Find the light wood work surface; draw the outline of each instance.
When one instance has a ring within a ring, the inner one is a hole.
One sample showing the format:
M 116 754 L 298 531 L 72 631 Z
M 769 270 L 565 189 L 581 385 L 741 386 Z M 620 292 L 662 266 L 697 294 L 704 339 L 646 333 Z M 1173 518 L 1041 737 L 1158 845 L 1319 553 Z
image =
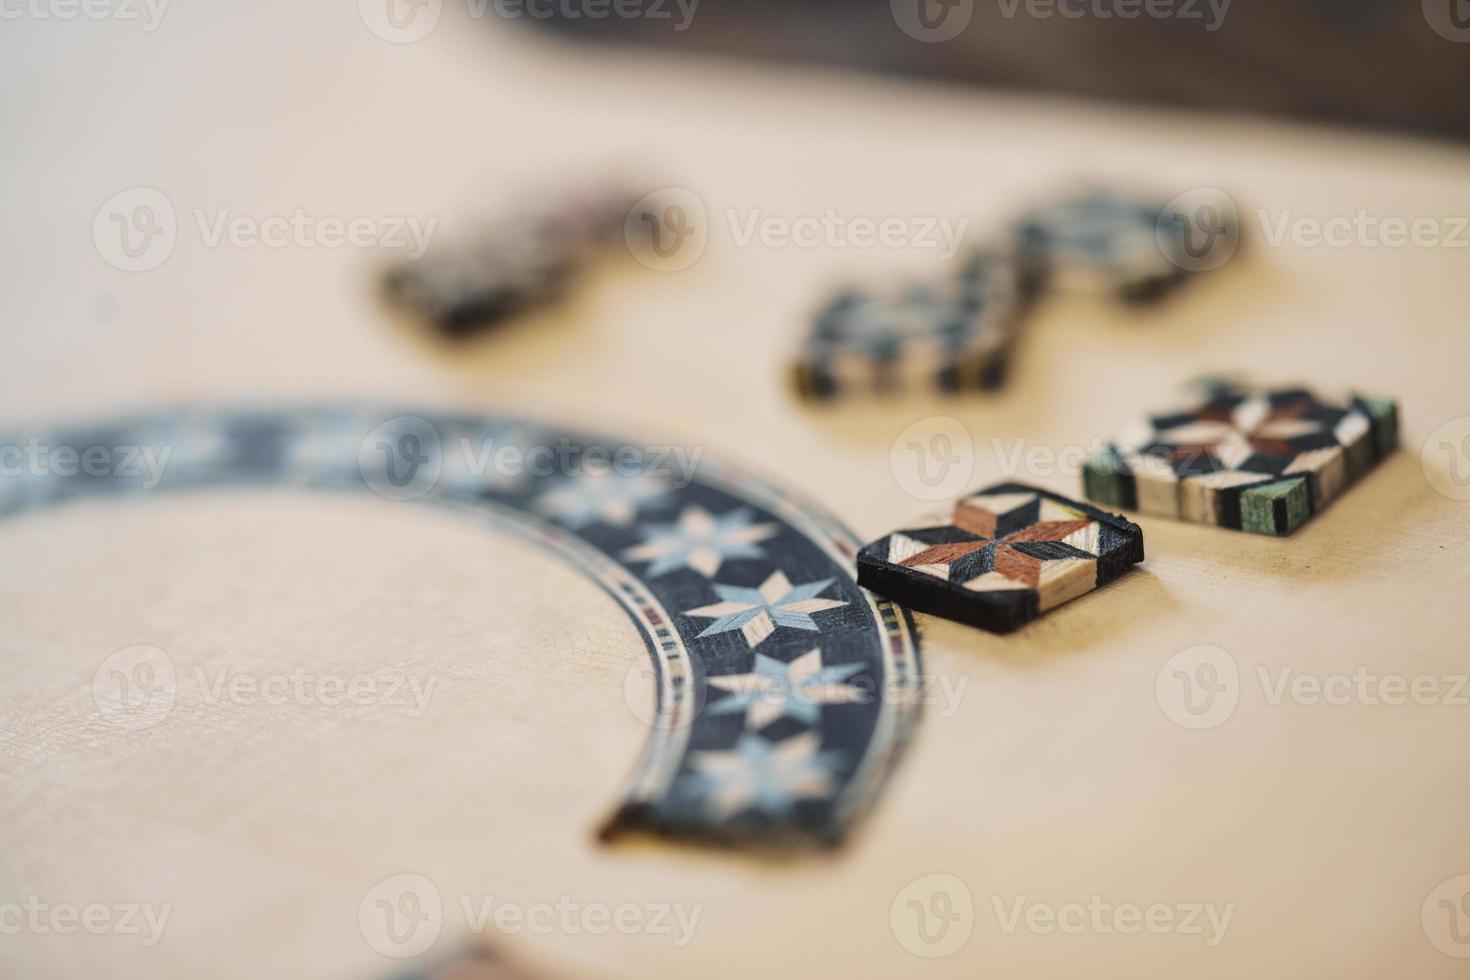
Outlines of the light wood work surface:
M 594 837 L 648 736 L 623 681 L 643 642 L 603 591 L 543 553 L 426 509 L 271 490 L 79 503 L 0 523 L 0 903 L 169 905 L 161 940 L 11 928 L 0 934 L 0 974 L 16 977 L 363 978 L 402 969 L 363 940 L 357 909 L 375 881 L 422 873 L 445 899 L 441 954 L 469 932 L 460 901 L 700 906 L 692 941 L 677 947 L 668 934 L 524 930 L 495 941 L 519 961 L 555 977 L 1316 977 L 1461 977 L 1467 962 L 1444 953 L 1460 876 L 1470 872 L 1470 671 L 1470 504 L 1438 491 L 1425 472 L 1470 473 L 1464 426 L 1421 450 L 1441 425 L 1470 416 L 1470 232 L 1470 151 L 1446 145 L 1252 121 L 1131 110 L 661 53 L 569 47 L 446 4 L 439 28 L 413 45 L 379 40 L 351 4 L 270 3 L 169 6 L 154 32 L 123 21 L 7 21 L 0 37 L 0 268 L 0 420 L 19 434 L 180 403 L 266 405 L 347 399 L 513 411 L 649 438 L 671 434 L 816 500 L 868 541 L 933 508 L 897 480 L 890 449 L 913 424 L 923 439 L 952 417 L 969 438 L 970 487 L 1016 478 L 1076 497 L 1076 472 L 1051 466 L 1171 401 L 1184 379 L 1218 369 L 1398 397 L 1404 448 L 1293 537 L 1272 539 L 1141 516 L 1148 560 L 1122 579 L 1004 638 L 923 617 L 923 662 L 938 691 L 879 803 L 842 850 L 784 859 L 651 841 L 602 846 Z M 1248 245 L 1236 259 L 1149 314 L 1081 294 L 1046 301 L 1025 334 L 1007 388 L 991 396 L 801 407 L 785 389 L 783 368 L 806 317 L 839 279 L 926 270 L 925 251 L 740 244 L 727 216 L 956 216 L 976 234 L 1071 181 L 1094 176 L 1167 191 L 1224 187 L 1246 214 Z M 597 265 L 568 304 L 457 350 L 429 342 L 386 315 L 372 292 L 379 254 L 355 248 L 208 246 L 194 215 L 397 215 L 463 219 L 466 208 L 605 167 L 697 193 L 711 217 L 708 250 L 689 270 L 656 273 L 625 257 Z M 210 704 L 193 678 L 301 668 L 348 678 L 390 669 L 436 687 L 424 713 L 297 703 Z M 165 723 L 134 732 L 108 727 L 88 693 L 99 663 L 134 643 L 167 649 L 189 682 Z M 180 216 L 173 256 L 151 272 L 117 271 L 94 248 L 91 225 L 101 202 L 135 185 L 163 190 Z M 973 899 L 969 941 L 947 958 L 915 956 L 889 921 L 906 885 L 930 873 L 956 876 Z M 1199 645 L 1223 648 L 1238 671 L 1233 714 L 1194 731 L 1170 719 L 1170 658 Z M 1459 247 L 1270 244 L 1274 224 L 1357 216 L 1429 219 Z M 1221 932 L 1118 930 L 1117 906 L 1230 909 Z M 1387 704 L 1383 694 L 1425 676 L 1439 685 L 1432 703 Z

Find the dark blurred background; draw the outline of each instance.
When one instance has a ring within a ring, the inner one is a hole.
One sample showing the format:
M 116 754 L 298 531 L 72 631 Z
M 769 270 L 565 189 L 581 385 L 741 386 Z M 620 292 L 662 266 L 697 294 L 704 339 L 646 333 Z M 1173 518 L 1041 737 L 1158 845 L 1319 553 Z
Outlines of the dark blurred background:
M 1470 0 L 889 0 L 697 0 L 697 16 L 683 18 L 676 0 L 668 0 L 669 18 L 588 17 L 584 9 L 547 6 L 552 15 L 533 21 L 555 30 L 597 40 L 691 47 L 744 55 L 808 61 L 1020 89 L 1082 94 L 1114 100 L 1262 113 L 1463 137 L 1470 133 Z

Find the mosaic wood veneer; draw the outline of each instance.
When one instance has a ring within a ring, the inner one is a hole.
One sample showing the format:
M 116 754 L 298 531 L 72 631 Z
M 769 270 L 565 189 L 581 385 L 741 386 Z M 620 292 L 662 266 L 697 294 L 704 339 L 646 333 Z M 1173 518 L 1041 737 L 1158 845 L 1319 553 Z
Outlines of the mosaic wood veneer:
M 1094 502 L 1155 515 L 1268 535 L 1287 535 L 1323 509 L 1394 450 L 1398 441 L 1398 410 L 1395 401 L 1354 394 L 1328 399 L 1299 386 L 1268 389 L 1229 383 L 1208 384 L 1200 401 L 1179 411 L 1150 416 L 1086 463 L 1084 473 L 1085 496 Z
M 1060 605 L 1112 581 L 1144 558 L 1142 529 L 1127 520 L 1037 488 L 1019 484 L 999 484 L 960 499 L 950 514 L 937 516 L 889 534 L 867 545 L 858 555 L 859 584 L 912 609 L 999 633 L 1009 632 Z
M 1003 384 L 1011 350 L 1021 328 L 1030 296 L 1023 270 L 1012 256 L 999 250 L 977 249 L 961 259 L 957 273 L 933 282 L 917 282 L 892 295 L 848 289 L 837 294 L 818 315 L 792 366 L 796 393 L 807 400 L 829 400 L 853 394 L 884 394 L 926 389 L 946 393 L 994 389 Z

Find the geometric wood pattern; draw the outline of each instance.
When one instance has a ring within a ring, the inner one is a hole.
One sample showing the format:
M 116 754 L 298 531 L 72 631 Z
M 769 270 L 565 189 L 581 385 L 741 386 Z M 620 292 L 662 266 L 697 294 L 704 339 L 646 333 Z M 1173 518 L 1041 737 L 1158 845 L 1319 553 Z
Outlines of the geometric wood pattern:
M 1086 463 L 1083 489 L 1089 501 L 1199 523 L 1276 536 L 1290 534 L 1395 449 L 1398 439 L 1397 405 L 1391 400 L 1352 395 L 1328 403 L 1302 387 L 1265 389 L 1228 382 L 1207 384 L 1202 400 L 1188 409 L 1150 417 Z
M 741 846 L 828 846 L 840 840 L 879 795 L 891 766 L 863 763 L 897 758 L 917 711 L 918 653 L 912 620 L 905 611 L 857 586 L 850 564 L 860 542 L 823 513 L 752 476 L 707 458 L 651 448 L 638 460 L 607 448 L 650 444 L 533 421 L 470 411 L 404 414 L 404 407 L 349 403 L 284 408 L 169 411 L 0 441 L 0 461 L 14 445 L 40 445 L 88 460 L 132 446 L 160 463 L 150 484 L 137 460 L 103 468 L 58 466 L 21 480 L 0 476 L 0 531 L 36 512 L 77 501 L 279 486 L 326 494 L 410 501 L 465 518 L 473 534 L 499 533 L 580 574 L 620 613 L 617 624 L 641 642 L 625 677 L 654 697 L 639 719 L 649 728 L 644 757 L 597 836 L 604 840 L 646 833 Z M 865 683 L 893 697 L 857 697 Z
M 848 288 L 837 293 L 817 315 L 793 362 L 792 382 L 798 397 L 819 402 L 856 394 L 888 394 L 915 389 L 951 393 L 999 388 L 1004 382 L 1012 350 L 1035 301 L 1043 291 L 1082 285 L 1110 292 L 1131 304 L 1152 304 L 1178 288 L 1209 256 L 1194 249 L 1193 232 L 1204 231 L 1211 246 L 1221 241 L 1234 251 L 1240 228 L 1231 206 L 1201 205 L 1193 216 L 1171 203 L 1094 188 L 1029 210 L 1005 231 L 1005 243 L 972 248 L 959 260 L 957 272 L 935 281 L 914 283 L 893 294 Z
M 1109 190 L 1096 188 L 1033 209 L 1014 224 L 1013 235 L 1018 254 L 1044 289 L 1079 288 L 1112 293 L 1125 302 L 1140 304 L 1154 303 L 1176 290 L 1189 276 L 1188 234 L 1192 218 L 1172 213 L 1165 201 L 1122 195 Z M 1216 232 L 1225 235 L 1235 227 L 1222 225 Z
M 910 608 L 998 633 L 1009 632 L 1055 607 L 1115 579 L 1144 558 L 1142 529 L 1125 519 L 1036 488 L 1019 484 L 1000 484 L 962 498 L 951 512 L 889 534 L 866 546 L 858 555 L 859 584 Z
M 563 191 L 545 199 L 536 197 L 459 239 L 432 242 L 422 256 L 397 262 L 382 272 L 381 288 L 387 303 L 425 322 L 445 338 L 462 339 L 482 332 L 518 314 L 561 297 L 595 250 L 622 231 L 632 200 L 626 194 L 597 190 Z
M 796 394 L 808 400 L 828 400 L 855 393 L 887 394 L 916 389 L 951 393 L 998 388 L 1003 382 L 1010 354 L 1031 296 L 1020 266 L 1008 253 L 978 248 L 962 258 L 957 274 L 932 282 L 913 283 L 895 295 L 880 295 L 849 289 L 839 292 L 815 318 L 811 332 L 798 353 L 792 370 Z

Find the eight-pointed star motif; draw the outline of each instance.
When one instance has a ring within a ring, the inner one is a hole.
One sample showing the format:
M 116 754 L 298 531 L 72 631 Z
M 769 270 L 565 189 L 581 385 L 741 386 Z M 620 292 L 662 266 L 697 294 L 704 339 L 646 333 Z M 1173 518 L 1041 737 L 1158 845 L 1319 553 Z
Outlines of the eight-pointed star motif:
M 1156 435 L 1157 442 L 1168 449 L 1172 459 L 1186 459 L 1210 452 L 1228 469 L 1238 468 L 1255 455 L 1292 457 L 1307 448 L 1313 448 L 1326 437 L 1329 427 L 1323 420 L 1302 416 L 1314 406 L 1309 400 L 1286 401 L 1275 406 L 1264 397 L 1248 398 L 1236 406 L 1207 406 L 1196 418 L 1163 428 Z
M 775 535 L 779 529 L 772 523 L 753 524 L 751 510 L 741 507 L 716 517 L 697 505 L 690 505 L 682 511 L 676 523 L 649 525 L 638 530 L 645 542 L 622 552 L 624 560 L 636 562 L 652 562 L 648 570 L 648 576 L 656 576 L 687 567 L 709 578 L 715 576 L 724 560 L 732 558 L 761 558 L 765 554 L 757 544 Z
M 928 544 L 900 532 L 890 536 L 887 561 L 960 585 L 975 592 L 1037 590 L 1042 612 L 1090 590 L 1096 585 L 1097 558 L 1100 548 L 1100 524 L 1081 513 L 1030 492 L 971 496 L 957 504 L 945 542 Z M 1013 515 L 1026 513 L 1035 506 L 1039 517 L 1016 521 Z
M 633 521 L 641 507 L 666 495 L 669 491 L 668 482 L 650 473 L 620 474 L 611 471 L 587 471 L 545 492 L 535 503 L 536 510 L 577 530 L 598 521 L 615 526 L 626 526 Z
M 769 636 L 779 626 L 809 631 L 819 631 L 811 614 L 847 605 L 845 601 L 817 597 L 835 581 L 830 578 L 793 587 L 783 572 L 776 571 L 756 589 L 715 583 L 713 587 L 721 602 L 686 611 L 686 615 L 716 620 L 697 636 L 704 637 L 739 629 L 752 649 Z
M 833 750 L 821 751 L 818 733 L 808 732 L 774 743 L 747 730 L 730 750 L 693 752 L 689 755 L 692 775 L 688 789 L 705 793 L 706 806 L 725 818 L 750 809 L 771 816 L 785 816 L 799 799 L 822 799 L 832 796 L 836 767 L 841 763 L 842 753 Z
M 820 648 L 814 648 L 788 664 L 757 652 L 753 673 L 710 677 L 708 683 L 712 686 L 733 693 L 709 707 L 710 714 L 727 714 L 748 710 L 747 723 L 750 728 L 759 729 L 780 718 L 789 717 L 810 726 L 818 722 L 821 705 L 851 703 L 860 699 L 864 692 L 845 681 L 863 668 L 861 664 L 847 664 L 822 667 Z

